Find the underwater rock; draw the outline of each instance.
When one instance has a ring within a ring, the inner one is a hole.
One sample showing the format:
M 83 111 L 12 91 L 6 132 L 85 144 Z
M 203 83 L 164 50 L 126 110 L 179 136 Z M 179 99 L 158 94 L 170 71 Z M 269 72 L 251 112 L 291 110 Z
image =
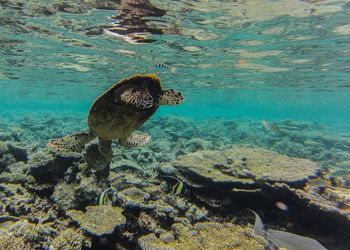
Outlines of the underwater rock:
M 142 233 L 146 233 L 155 232 L 159 227 L 158 222 L 151 216 L 144 212 L 141 212 L 137 220 L 138 227 L 139 227 Z
M 199 209 L 197 206 L 193 205 L 187 210 L 185 215 L 187 219 L 193 223 L 194 222 L 205 221 L 207 219 L 208 215 L 208 211 L 204 208 Z
M 20 161 L 27 162 L 28 158 L 27 151 L 25 147 L 12 142 L 8 142 L 7 145 L 10 155 L 11 153 L 16 160 L 16 161 Z
M 234 147 L 223 151 L 208 151 L 210 150 L 199 151 L 183 156 L 179 156 L 177 160 L 173 163 L 175 168 L 185 177 L 185 180 L 196 182 L 201 185 L 208 185 L 216 183 L 219 184 L 231 185 L 233 187 L 247 186 L 256 187 L 258 186 L 257 182 L 281 182 L 286 183 L 291 186 L 303 186 L 310 176 L 316 176 L 317 164 L 308 160 L 288 157 L 266 149 L 254 148 Z
M 12 173 L 24 173 L 26 169 L 26 163 L 22 161 L 18 161 L 8 166 L 8 170 Z
M 334 204 L 331 204 L 339 209 L 333 209 L 331 210 L 336 211 L 341 214 L 345 216 L 350 223 L 350 189 L 348 188 L 332 186 L 333 187 L 326 187 L 325 191 L 321 194 L 321 197 L 323 197 Z
M 54 191 L 52 195 L 52 198 L 57 205 L 63 210 L 74 209 L 81 209 L 90 204 L 94 203 L 99 194 L 103 188 L 103 187 L 98 184 L 93 177 L 83 177 L 79 182 L 69 183 L 62 181 L 57 184 L 54 188 Z
M 169 175 L 173 175 L 176 171 L 176 170 L 171 163 L 167 162 L 165 163 L 160 164 L 159 169 L 158 167 L 158 171 L 160 174 Z
M 9 171 L 8 166 L 17 162 L 20 161 L 26 162 L 28 160 L 27 156 L 27 152 L 25 148 L 12 142 L 4 142 L 0 141 L 0 173 L 3 171 Z
M 0 132 L 0 142 L 9 141 L 13 139 L 13 136 L 11 132 Z M 1 149 L 0 147 L 0 151 L 1 153 Z
M 122 161 L 118 161 L 111 163 L 111 171 L 121 171 L 126 170 L 137 171 L 141 171 L 142 169 L 138 163 L 134 161 L 128 160 L 120 160 Z
M 142 190 L 135 187 L 131 187 L 133 188 L 128 188 L 123 190 L 117 194 L 117 200 L 122 204 L 123 208 L 134 210 L 153 210 L 157 207 L 149 202 L 151 198 L 150 194 Z
M 278 183 L 272 184 L 265 183 L 263 187 L 264 192 L 269 193 L 272 195 L 277 194 L 285 199 L 284 200 L 292 206 L 299 203 L 299 204 L 304 203 L 304 207 L 314 208 L 315 209 L 321 211 L 328 214 L 334 214 L 337 216 L 344 216 L 345 214 L 338 208 L 335 200 L 332 201 L 317 193 L 310 190 L 308 192 L 302 189 L 291 188 L 287 185 L 282 183 Z M 343 221 L 346 222 L 346 215 L 345 217 Z
M 66 213 L 71 219 L 79 224 L 82 229 L 95 236 L 101 236 L 111 234 L 117 229 L 115 228 L 120 228 L 125 225 L 126 219 L 122 213 L 122 209 L 117 207 L 113 207 L 108 205 L 102 205 L 100 206 L 90 206 L 86 207 L 86 212 L 78 210 L 68 210 Z
M 165 237 L 157 237 L 153 233 L 139 238 L 139 246 L 141 250 L 162 249 L 177 249 L 181 250 L 190 249 L 234 249 L 257 250 L 263 250 L 268 243 L 261 237 L 256 235 L 252 229 L 246 228 L 228 223 L 206 222 L 199 222 L 192 226 L 188 227 L 180 223 L 172 225 L 170 234 Z
M 208 141 L 198 138 L 193 138 L 185 143 L 185 151 L 188 152 L 195 152 L 199 150 L 202 150 L 210 148 L 210 143 Z
M 48 153 L 40 152 L 33 156 L 27 167 L 26 173 L 32 175 L 36 180 L 36 181 L 41 183 L 46 182 L 53 182 L 59 178 L 63 178 L 65 172 L 69 167 L 73 167 L 75 165 L 81 160 L 83 159 L 83 155 L 78 153 L 73 152 L 55 153 Z
M 78 2 L 68 1 L 59 1 L 53 5 L 53 8 L 57 10 L 57 11 L 74 14 L 82 14 L 87 12 L 87 11 L 92 8 L 88 8 L 89 6 L 87 3 L 83 4 Z
M 71 229 L 73 228 L 69 228 L 65 230 L 59 233 L 60 234 L 56 237 L 55 237 L 50 246 L 50 249 L 53 250 L 67 249 L 72 250 L 78 250 L 82 249 L 86 247 L 91 247 L 91 241 L 85 236 L 83 234 L 81 230 Z
M 0 142 L 0 157 L 1 157 L 9 151 L 9 150 L 5 142 L 1 141 Z

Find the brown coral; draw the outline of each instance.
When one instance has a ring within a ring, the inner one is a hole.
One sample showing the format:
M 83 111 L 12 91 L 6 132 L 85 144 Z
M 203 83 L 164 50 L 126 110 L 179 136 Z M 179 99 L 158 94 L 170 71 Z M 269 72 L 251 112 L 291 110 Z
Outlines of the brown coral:
M 123 209 L 116 207 L 108 206 L 106 205 L 101 206 L 88 206 L 85 213 L 79 210 L 68 210 L 66 214 L 79 224 L 81 228 L 82 228 L 91 234 L 96 236 L 100 236 L 113 233 L 116 227 L 124 225 L 126 222 L 126 218 L 122 214 Z
M 25 241 L 22 237 L 17 237 L 12 234 L 13 233 L 4 232 L 0 232 L 0 249 L 3 250 L 15 250 L 24 249 L 28 250 L 33 249 L 30 245 L 30 244 Z
M 54 249 L 61 249 L 78 250 L 82 249 L 84 247 L 91 247 L 91 243 L 83 234 L 81 230 L 75 230 L 71 228 L 69 228 L 59 233 L 61 234 L 59 234 L 52 242 L 51 247 Z
M 140 238 L 139 241 L 140 248 L 144 250 L 156 249 L 183 250 L 191 249 L 212 250 L 232 250 L 236 249 L 243 250 L 263 250 L 267 243 L 262 237 L 255 235 L 252 229 L 246 228 L 228 223 L 204 222 L 206 223 L 198 223 L 190 228 L 180 223 L 174 224 L 172 227 L 172 236 L 171 234 L 158 238 L 153 234 L 146 235 Z
M 205 179 L 211 182 L 226 183 L 243 183 L 247 185 L 253 185 L 256 179 L 269 182 L 285 182 L 292 186 L 307 182 L 308 176 L 315 176 L 317 168 L 317 164 L 308 160 L 284 156 L 269 150 L 258 148 L 233 147 L 233 148 L 222 151 L 208 150 L 204 150 L 179 157 L 174 163 L 174 167 L 178 169 L 184 176 L 194 179 L 199 178 Z

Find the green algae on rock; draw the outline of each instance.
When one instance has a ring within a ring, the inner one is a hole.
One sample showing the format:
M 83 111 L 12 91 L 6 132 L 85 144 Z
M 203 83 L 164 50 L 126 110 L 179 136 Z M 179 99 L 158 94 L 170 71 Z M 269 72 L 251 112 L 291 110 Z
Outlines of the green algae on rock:
M 180 223 L 173 224 L 171 233 L 157 238 L 153 233 L 142 237 L 139 240 L 139 245 L 142 250 L 176 250 L 198 249 L 213 250 L 231 250 L 235 249 L 246 250 L 263 250 L 267 244 L 264 238 L 261 237 L 254 234 L 253 230 L 249 228 L 244 228 L 238 225 L 234 225 L 230 223 L 204 222 L 200 222 L 192 226 L 188 227 Z
M 77 222 L 80 226 L 83 229 L 89 233 L 95 236 L 101 236 L 111 234 L 115 231 L 116 228 L 125 225 L 126 219 L 122 213 L 123 209 L 106 205 L 101 206 L 88 206 L 85 212 L 78 210 L 68 210 L 67 215 L 72 218 L 72 220 Z

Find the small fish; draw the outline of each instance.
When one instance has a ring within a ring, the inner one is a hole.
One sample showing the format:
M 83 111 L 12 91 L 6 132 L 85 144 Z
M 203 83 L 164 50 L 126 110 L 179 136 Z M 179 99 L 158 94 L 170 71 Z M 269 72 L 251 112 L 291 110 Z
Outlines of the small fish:
M 328 250 L 323 246 L 317 241 L 311 238 L 305 237 L 295 234 L 283 231 L 269 229 L 265 229 L 263 223 L 260 218 L 258 214 L 252 210 L 248 209 L 250 211 L 255 214 L 255 219 L 254 230 L 256 234 L 262 236 L 272 243 L 271 247 L 288 249 L 289 250 Z
M 312 190 L 316 192 L 316 193 L 323 194 L 327 188 L 331 186 L 331 182 L 327 180 L 319 178 L 315 179 L 310 179 L 306 184 L 306 189 Z
M 329 181 L 319 178 L 315 179 L 311 179 L 307 182 L 307 186 L 308 185 L 319 188 L 325 188 L 330 184 L 328 183 Z
M 171 178 L 177 181 L 177 182 L 172 188 L 172 193 L 175 195 L 180 195 L 184 190 L 184 185 L 182 181 L 175 177 L 169 176 L 165 176 L 163 177 L 170 178 Z
M 151 44 L 158 45 L 167 44 L 168 42 L 164 40 L 158 39 L 160 40 L 156 40 Z
M 98 205 L 113 205 L 115 203 L 116 199 L 116 190 L 114 188 L 110 187 L 110 188 L 105 189 L 101 194 L 98 199 Z
M 350 175 L 350 170 L 344 169 L 340 169 L 342 170 L 338 170 L 331 172 L 330 176 L 333 177 L 346 176 Z
M 274 123 L 264 120 L 262 120 L 262 124 L 264 128 L 268 131 L 272 131 L 276 133 L 281 134 L 281 131 L 278 126 Z
M 165 64 L 160 63 L 152 65 L 158 69 L 170 69 L 170 67 Z
M 189 8 L 184 8 L 180 11 L 184 13 L 190 12 L 193 10 Z

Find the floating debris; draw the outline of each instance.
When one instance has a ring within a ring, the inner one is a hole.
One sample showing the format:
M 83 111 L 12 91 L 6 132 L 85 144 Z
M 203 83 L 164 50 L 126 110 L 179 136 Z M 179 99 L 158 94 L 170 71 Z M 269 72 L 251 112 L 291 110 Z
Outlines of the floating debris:
M 284 203 L 280 201 L 277 201 L 275 205 L 276 205 L 277 208 L 283 211 L 288 211 L 288 206 Z

